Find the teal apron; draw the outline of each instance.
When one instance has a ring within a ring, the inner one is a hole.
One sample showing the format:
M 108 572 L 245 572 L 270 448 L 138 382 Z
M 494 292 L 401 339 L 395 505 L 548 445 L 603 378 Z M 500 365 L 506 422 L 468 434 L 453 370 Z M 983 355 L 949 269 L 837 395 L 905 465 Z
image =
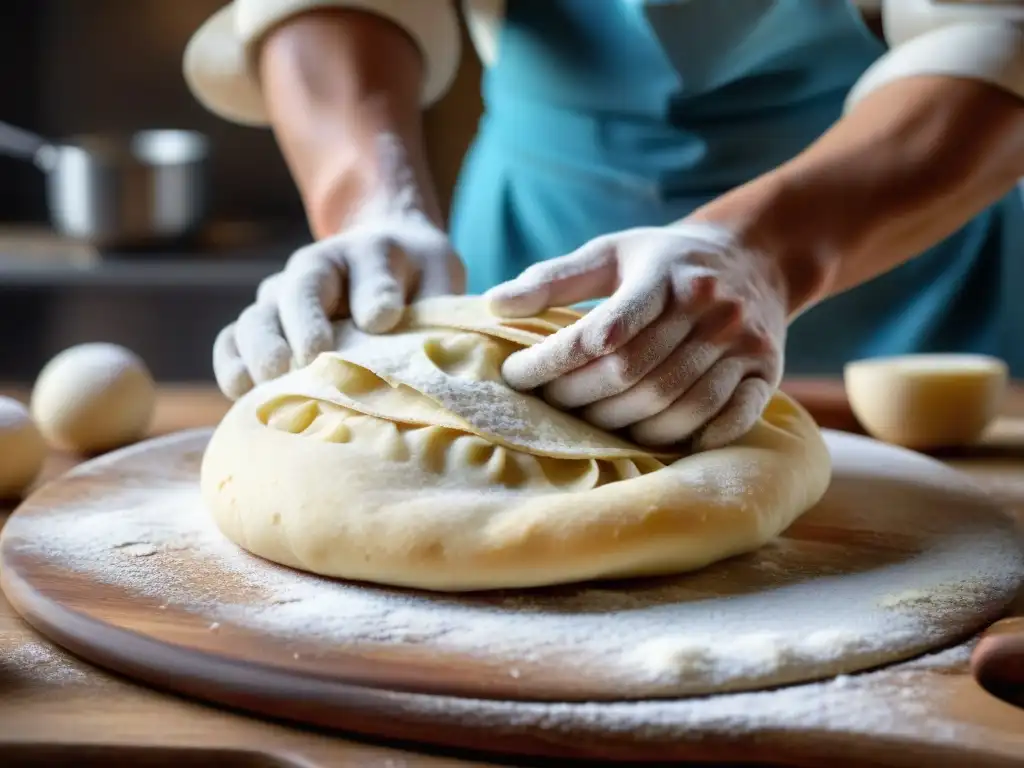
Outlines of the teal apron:
M 639 226 L 665 225 L 796 155 L 840 117 L 844 96 L 863 71 L 885 51 L 850 1 L 817 0 L 508 0 L 497 63 L 484 74 L 485 113 L 456 190 L 452 222 L 452 240 L 468 266 L 471 293 L 477 293 L 515 276 L 532 263 L 565 254 L 599 235 Z M 787 374 L 835 373 L 851 358 L 922 351 L 972 351 L 996 354 L 1008 360 L 1015 374 L 1024 375 L 1024 351 L 1014 338 L 1024 327 L 1024 300 L 1015 298 L 1022 274 L 1020 195 L 1015 192 L 944 242 L 908 264 L 810 310 L 793 323 L 787 346 Z

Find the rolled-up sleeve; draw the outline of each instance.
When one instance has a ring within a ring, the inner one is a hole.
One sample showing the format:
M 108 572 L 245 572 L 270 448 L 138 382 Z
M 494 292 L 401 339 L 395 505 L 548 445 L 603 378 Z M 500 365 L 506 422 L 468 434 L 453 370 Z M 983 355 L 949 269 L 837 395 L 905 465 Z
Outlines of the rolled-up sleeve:
M 267 117 L 255 64 L 258 46 L 268 32 L 288 19 L 307 12 L 324 9 L 354 9 L 376 14 L 393 22 L 409 34 L 422 51 L 425 72 L 421 102 L 426 106 L 435 102 L 448 90 L 458 68 L 461 54 L 461 42 L 458 18 L 452 0 L 236 0 L 212 16 L 191 39 L 185 51 L 183 66 L 186 81 L 193 94 L 207 109 L 232 122 L 253 125 L 267 125 Z
M 974 0 L 885 0 L 882 4 L 884 32 L 891 49 L 866 71 L 850 92 L 846 102 L 847 112 L 870 94 L 894 81 L 907 77 L 932 75 L 971 79 L 987 83 L 1024 99 L 1024 0 L 1001 0 L 997 2 L 978 2 Z

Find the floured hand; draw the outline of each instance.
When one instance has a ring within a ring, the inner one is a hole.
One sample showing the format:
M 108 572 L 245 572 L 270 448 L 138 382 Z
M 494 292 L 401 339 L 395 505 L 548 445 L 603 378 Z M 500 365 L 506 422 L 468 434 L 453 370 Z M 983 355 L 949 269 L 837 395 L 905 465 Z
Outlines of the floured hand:
M 408 302 L 420 297 L 464 292 L 464 268 L 451 248 L 447 235 L 419 210 L 404 208 L 390 212 L 374 211 L 354 221 L 340 233 L 300 249 L 291 256 L 282 272 L 265 279 L 258 289 L 256 302 L 243 311 L 236 322 L 223 329 L 214 344 L 214 370 L 219 387 L 229 397 L 235 400 L 255 385 L 287 373 L 293 362 L 302 367 L 333 346 L 332 321 L 349 317 L 363 330 L 373 333 L 386 333 L 397 325 Z
M 606 430 L 628 429 L 637 443 L 667 446 L 693 437 L 697 448 L 720 447 L 740 437 L 754 425 L 781 380 L 787 315 L 786 286 L 781 270 L 764 255 L 739 248 L 726 231 L 711 226 L 684 223 L 662 228 L 638 228 L 595 239 L 574 253 L 532 266 L 516 278 L 488 292 L 494 313 L 512 318 L 533 315 L 548 307 L 569 305 L 595 298 L 610 296 L 585 317 L 542 342 L 507 358 L 502 372 L 509 385 L 521 391 L 542 387 L 544 398 L 560 408 L 579 409 L 582 418 Z

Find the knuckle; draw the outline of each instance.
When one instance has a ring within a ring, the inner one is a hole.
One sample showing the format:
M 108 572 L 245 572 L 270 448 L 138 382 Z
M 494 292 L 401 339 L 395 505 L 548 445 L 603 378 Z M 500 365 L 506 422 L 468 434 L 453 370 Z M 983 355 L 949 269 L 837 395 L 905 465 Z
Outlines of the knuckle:
M 684 300 L 697 306 L 704 306 L 715 302 L 720 293 L 720 286 L 718 277 L 713 274 L 701 273 L 696 275 L 688 275 L 683 277 L 679 292 L 683 294 Z
M 760 416 L 760 412 L 771 396 L 774 387 L 764 380 L 760 378 L 756 378 L 747 380 L 739 393 L 739 398 L 741 402 L 756 408 L 757 412 L 751 419 L 754 420 Z
M 269 276 L 261 281 L 257 287 L 256 298 L 256 303 L 271 303 L 276 300 L 276 295 L 282 280 L 282 273 L 279 272 Z
M 621 313 L 616 313 L 602 318 L 593 318 L 593 322 L 589 323 L 580 336 L 581 343 L 586 351 L 596 355 L 606 355 L 618 350 L 628 332 L 628 319 Z
M 669 400 L 681 392 L 685 383 L 691 376 L 688 368 L 681 366 L 673 366 L 666 370 L 660 375 L 654 378 L 651 383 L 652 390 L 660 400 Z
M 293 276 L 297 273 L 301 273 L 325 269 L 331 261 L 324 243 L 316 243 L 299 249 L 290 256 L 285 266 L 285 274 Z
M 429 254 L 425 254 L 421 251 L 417 251 L 393 239 L 389 238 L 381 241 L 379 248 L 376 252 L 382 254 L 385 268 L 391 271 L 402 269 L 411 269 L 415 265 L 421 264 L 425 261 L 430 261 L 434 260 Z
M 300 365 L 308 365 L 322 353 L 331 349 L 333 338 L 329 328 L 316 327 L 309 330 L 306 335 L 296 341 L 293 350 L 293 354 Z
M 545 263 L 535 263 L 522 271 L 519 276 L 516 282 L 528 284 L 532 284 L 544 282 L 555 275 L 555 267 Z
M 227 350 L 234 341 L 235 332 L 237 321 L 224 326 L 217 334 L 215 338 L 214 345 L 215 350 Z
M 766 399 L 771 396 L 771 392 L 779 385 L 783 377 L 783 360 L 781 355 L 774 354 L 763 364 L 760 374 L 764 384 L 763 388 Z
M 623 390 L 636 384 L 639 379 L 637 367 L 629 356 L 622 354 L 613 354 L 606 357 L 605 370 L 604 374 L 608 381 L 619 390 Z
M 775 345 L 773 340 L 770 335 L 759 331 L 747 330 L 741 334 L 736 344 L 736 350 L 739 355 L 758 358 L 762 358 L 773 352 Z
M 557 333 L 551 337 L 553 345 L 563 351 L 563 356 L 571 360 L 581 360 L 590 352 L 584 335 L 571 327 L 561 334 Z
M 612 248 L 635 241 L 641 230 L 637 229 L 633 229 L 615 233 L 608 233 L 597 236 L 590 240 L 587 245 L 594 250 Z
M 643 399 L 648 402 L 659 412 L 663 411 L 670 407 L 677 399 L 677 391 L 672 377 L 666 377 L 658 377 L 643 385 Z
M 305 269 L 286 272 L 277 291 L 277 301 L 283 311 L 310 302 L 316 302 L 325 307 L 332 305 L 337 301 L 336 293 L 339 289 L 339 281 L 334 279 L 335 275 L 323 266 L 318 269 Z
M 717 299 L 704 317 L 700 324 L 703 338 L 718 345 L 727 345 L 731 347 L 735 345 L 748 326 L 745 321 L 745 309 L 737 299 L 731 298 Z
M 730 361 L 730 364 L 719 367 L 709 378 L 703 401 L 708 409 L 716 409 L 726 404 L 736 391 L 738 380 L 742 374 L 742 364 L 738 361 Z
M 244 333 L 245 330 L 250 328 L 255 324 L 260 321 L 263 313 L 258 304 L 252 304 L 243 309 L 239 315 L 237 322 L 238 331 Z
M 723 297 L 719 299 L 718 304 L 723 317 L 723 324 L 727 327 L 735 328 L 737 326 L 744 325 L 747 313 L 744 305 L 737 297 Z

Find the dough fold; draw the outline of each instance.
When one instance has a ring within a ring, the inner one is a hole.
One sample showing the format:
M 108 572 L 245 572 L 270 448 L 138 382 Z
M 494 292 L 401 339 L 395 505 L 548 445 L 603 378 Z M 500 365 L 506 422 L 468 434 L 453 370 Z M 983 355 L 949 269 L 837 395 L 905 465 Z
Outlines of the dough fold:
M 446 592 L 531 587 L 588 580 L 683 572 L 759 547 L 779 534 L 823 496 L 830 478 L 829 452 L 809 414 L 783 394 L 776 394 L 752 432 L 726 448 L 686 455 L 653 453 L 505 386 L 499 372 L 505 357 L 571 324 L 580 314 L 561 308 L 532 319 L 505 320 L 489 315 L 483 299 L 443 297 L 411 306 L 401 327 L 387 336 L 367 336 L 347 322 L 338 325 L 338 351 L 321 355 L 313 364 L 253 390 L 234 405 L 216 430 L 204 456 L 201 480 L 204 499 L 222 533 L 245 549 L 270 561 L 328 576 Z

